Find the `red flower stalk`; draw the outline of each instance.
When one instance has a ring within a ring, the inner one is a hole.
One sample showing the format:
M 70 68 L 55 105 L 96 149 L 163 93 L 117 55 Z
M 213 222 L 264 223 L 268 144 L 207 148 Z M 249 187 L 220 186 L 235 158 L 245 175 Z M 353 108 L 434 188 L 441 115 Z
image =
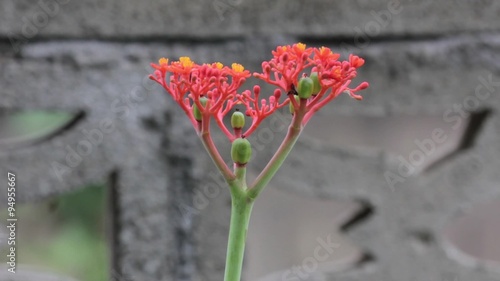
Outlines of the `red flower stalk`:
M 245 105 L 246 109 L 246 115 L 252 118 L 252 123 L 250 127 L 246 130 L 243 136 L 247 137 L 251 135 L 262 121 L 271 114 L 278 109 L 284 106 L 288 103 L 288 99 L 280 103 L 281 91 L 280 89 L 276 89 L 273 95 L 268 98 L 268 100 L 264 99 L 259 100 L 260 93 L 261 89 L 259 85 L 255 85 L 253 89 L 253 96 L 249 90 L 245 91 L 240 95 L 238 96 L 238 100 Z

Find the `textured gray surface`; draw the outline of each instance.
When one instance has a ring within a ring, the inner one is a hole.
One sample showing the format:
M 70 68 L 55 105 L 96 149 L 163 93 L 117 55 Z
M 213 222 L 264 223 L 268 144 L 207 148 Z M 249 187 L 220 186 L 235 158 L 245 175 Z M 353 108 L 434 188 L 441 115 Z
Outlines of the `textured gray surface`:
M 211 39 L 232 36 L 245 36 L 253 33 L 327 37 L 334 36 L 358 36 L 366 34 L 372 37 L 396 35 L 400 36 L 433 35 L 439 36 L 447 32 L 457 33 L 500 29 L 500 21 L 498 15 L 500 8 L 499 2 L 493 0 L 469 1 L 413 1 L 409 0 L 373 1 L 361 0 L 357 1 L 341 0 L 337 1 L 317 0 L 304 2 L 276 1 L 217 0 L 213 1 L 185 1 L 177 0 L 159 1 L 147 0 L 138 5 L 133 1 L 101 1 L 47 0 L 33 1 L 5 0 L 0 5 L 1 33 L 5 36 L 12 34 L 22 35 L 26 38 L 33 36 L 47 37 L 51 36 L 87 38 L 103 37 L 108 38 L 122 38 L 179 37 Z
M 18 198 L 24 201 L 41 200 L 88 183 L 106 181 L 114 172 L 118 197 L 117 272 L 130 280 L 222 280 L 229 209 L 227 190 L 214 178 L 218 176 L 181 111 L 174 106 L 159 87 L 144 80 L 149 62 L 163 56 L 174 58 L 188 54 L 197 62 L 220 61 L 224 63 L 240 62 L 251 70 L 259 70 L 260 61 L 267 58 L 276 44 L 293 43 L 301 38 L 342 50 L 360 40 L 354 27 L 364 28 L 375 17 L 369 12 L 387 10 L 387 1 L 309 1 L 307 5 L 243 1 L 193 3 L 176 1 L 154 2 L 136 5 L 113 1 L 61 1 L 60 9 L 38 33 L 26 43 L 13 50 L 9 40 L 15 34 L 22 35 L 23 16 L 30 17 L 42 10 L 38 4 L 9 0 L 0 2 L 0 35 L 6 39 L 0 46 L 0 108 L 83 110 L 86 115 L 75 126 L 47 141 L 33 146 L 0 152 L 0 172 L 13 171 L 18 174 Z M 360 247 L 373 253 L 375 261 L 366 266 L 330 276 L 330 280 L 474 280 L 481 281 L 500 280 L 499 276 L 480 266 L 468 267 L 449 257 L 439 232 L 444 222 L 463 206 L 498 194 L 500 158 L 500 84 L 490 84 L 491 95 L 472 108 L 472 112 L 482 107 L 493 109 L 470 149 L 461 151 L 427 172 L 411 177 L 391 188 L 383 177 L 386 171 L 397 171 L 397 163 L 390 152 L 377 149 L 347 149 L 330 145 L 327 140 L 304 135 L 272 183 L 275 187 L 313 196 L 346 200 L 365 199 L 375 207 L 375 213 L 370 219 L 352 229 L 349 235 Z M 453 3 L 449 1 L 401 2 L 403 10 L 367 44 L 358 44 L 354 50 L 366 59 L 366 66 L 360 70 L 361 78 L 371 83 L 361 103 L 342 96 L 321 115 L 326 121 L 330 112 L 351 116 L 440 115 L 467 102 L 483 79 L 500 80 L 500 37 L 497 33 L 499 7 L 496 1 Z M 82 131 L 101 130 L 101 123 L 109 121 L 114 125 L 81 161 L 60 178 L 54 172 L 54 163 L 67 165 L 68 147 L 77 149 L 80 141 L 90 140 Z M 254 137 L 256 160 L 251 167 L 256 170 L 262 167 L 284 132 L 278 124 L 266 123 L 272 137 L 256 133 Z M 213 3 L 229 3 L 222 22 L 214 8 Z M 5 203 L 5 190 L 2 184 L 0 200 Z M 477 31 L 493 31 L 487 34 L 469 35 Z M 198 184 L 207 178 L 212 187 Z M 342 36 L 347 44 L 342 44 L 335 36 Z M 94 39 L 118 39 L 111 42 Z
M 299 190 L 312 184 L 318 197 L 343 198 L 363 198 L 374 205 L 375 213 L 370 219 L 351 230 L 350 237 L 360 246 L 371 251 L 376 259 L 369 267 L 331 276 L 335 280 L 455 280 L 499 280 L 497 273 L 488 272 L 480 262 L 472 268 L 462 266 L 455 258 L 450 247 L 441 237 L 441 228 L 454 213 L 465 205 L 500 195 L 498 170 L 499 162 L 499 115 L 493 112 L 486 121 L 476 138 L 474 147 L 459 152 L 428 171 L 408 178 L 392 187 L 385 181 L 385 171 L 399 172 L 391 159 L 390 151 L 378 151 L 374 149 L 364 155 L 353 153 L 328 145 L 328 140 L 312 140 L 304 137 L 289 158 L 273 184 L 287 189 L 292 188 Z M 374 82 L 364 94 L 366 99 L 359 103 L 346 99 L 339 100 L 330 108 L 334 111 L 355 116 L 369 114 L 394 116 L 410 114 L 435 114 L 439 116 L 455 105 L 465 104 L 473 96 L 481 78 L 492 76 L 491 96 L 478 104 L 472 111 L 487 108 L 498 110 L 500 85 L 498 61 L 498 37 L 462 37 L 457 39 L 414 43 L 383 43 L 371 46 L 363 54 L 367 61 L 363 78 Z M 452 259 L 448 257 L 446 250 L 451 253 Z

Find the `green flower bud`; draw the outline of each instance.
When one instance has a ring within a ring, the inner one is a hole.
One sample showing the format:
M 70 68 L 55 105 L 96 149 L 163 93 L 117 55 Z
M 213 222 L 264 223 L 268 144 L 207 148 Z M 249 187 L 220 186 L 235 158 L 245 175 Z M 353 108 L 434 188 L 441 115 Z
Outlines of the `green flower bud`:
M 242 112 L 236 111 L 232 114 L 231 119 L 231 126 L 235 129 L 240 129 L 244 127 L 245 123 L 245 116 Z
M 313 88 L 312 95 L 316 95 L 320 92 L 321 88 L 320 82 L 319 79 L 318 74 L 317 72 L 313 72 L 312 74 L 311 72 L 310 78 L 312 79 L 313 83 Z
M 302 77 L 299 81 L 297 89 L 298 95 L 301 99 L 307 99 L 312 96 L 313 91 L 314 83 L 312 79 L 308 77 Z
M 202 121 L 202 116 L 200 111 L 196 103 L 194 103 L 192 109 L 192 110 L 194 117 L 197 121 Z M 207 98 L 205 97 L 201 97 L 199 100 L 202 105 L 205 106 L 207 102 Z
M 236 163 L 241 165 L 245 165 L 250 159 L 252 154 L 252 150 L 250 142 L 247 139 L 243 138 L 238 138 L 233 141 L 231 150 L 231 154 L 232 160 Z
M 292 102 L 290 102 L 289 105 L 289 109 L 291 114 L 294 114 L 295 110 Z M 300 100 L 299 96 L 295 95 L 294 97 L 296 101 L 299 105 L 300 102 Z

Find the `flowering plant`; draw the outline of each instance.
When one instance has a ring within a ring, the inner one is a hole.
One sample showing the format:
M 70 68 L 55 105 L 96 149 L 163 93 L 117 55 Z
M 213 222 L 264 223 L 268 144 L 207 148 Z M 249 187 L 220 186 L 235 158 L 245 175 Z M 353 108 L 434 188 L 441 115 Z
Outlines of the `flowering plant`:
M 170 62 L 165 58 L 161 58 L 157 64 L 151 64 L 155 71 L 149 78 L 160 84 L 184 111 L 194 127 L 209 154 L 229 185 L 232 201 L 230 229 L 226 260 L 225 281 L 240 281 L 247 230 L 253 203 L 278 170 L 291 150 L 304 127 L 315 113 L 342 93 L 346 93 L 355 99 L 362 100 L 361 96 L 355 93 L 368 87 L 368 83 L 364 82 L 353 88 L 349 86 L 357 74 L 357 69 L 364 64 L 364 59 L 351 54 L 347 61 L 338 61 L 340 55 L 325 47 L 317 48 L 306 48 L 306 44 L 298 43 L 293 45 L 279 46 L 272 52 L 273 58 L 262 63 L 262 72 L 252 75 L 276 87 L 272 95 L 261 97 L 261 88 L 256 84 L 252 90 L 238 90 L 252 74 L 237 62 L 228 67 L 218 62 L 210 64 L 196 64 L 188 57 L 182 57 L 177 61 Z M 251 157 L 251 145 L 247 139 L 258 127 L 264 119 L 287 104 L 293 117 L 286 136 L 277 151 L 263 170 L 251 184 L 247 186 L 246 175 L 246 165 Z M 220 129 L 232 144 L 231 157 L 235 165 L 232 171 L 226 164 L 212 140 L 209 121 L 213 118 Z M 231 130 L 224 124 L 224 118 L 231 112 Z M 245 114 L 233 109 L 238 103 L 246 107 Z M 251 124 L 245 128 L 245 119 L 251 119 Z

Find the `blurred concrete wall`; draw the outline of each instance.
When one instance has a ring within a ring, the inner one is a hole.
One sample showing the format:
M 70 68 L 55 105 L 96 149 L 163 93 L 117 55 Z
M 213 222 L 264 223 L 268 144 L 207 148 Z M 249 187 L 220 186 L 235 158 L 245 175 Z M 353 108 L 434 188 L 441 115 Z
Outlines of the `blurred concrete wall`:
M 485 109 L 492 110 L 480 131 L 475 133 L 473 144 L 427 172 L 409 176 L 399 168 L 401 164 L 384 150 L 350 150 L 308 137 L 302 139 L 272 184 L 307 196 L 364 200 L 374 208 L 372 218 L 351 230 L 351 238 L 376 257 L 370 267 L 360 267 L 330 278 L 334 280 L 500 280 L 479 263 L 468 267 L 451 258 L 439 235 L 443 222 L 462 205 L 498 194 L 500 158 L 500 116 L 494 111 L 499 109 L 500 71 L 500 2 L 491 0 L 471 1 L 300 1 L 226 0 L 204 1 L 138 1 L 5 0 L 0 2 L 0 107 L 20 109 L 59 109 L 85 112 L 85 118 L 49 141 L 30 147 L 2 152 L 0 166 L 3 175 L 8 170 L 18 173 L 19 197 L 23 201 L 40 200 L 90 182 L 109 180 L 114 194 L 115 238 L 113 242 L 114 274 L 124 280 L 222 280 L 229 216 L 228 194 L 185 118 L 160 89 L 146 79 L 149 63 L 163 56 L 173 58 L 188 55 L 198 62 L 240 62 L 252 71 L 258 71 L 262 60 L 268 59 L 276 44 L 289 44 L 299 41 L 316 46 L 325 45 L 345 54 L 352 52 L 366 58 L 366 66 L 361 69 L 359 78 L 372 83 L 362 103 L 342 97 L 318 118 L 326 118 L 332 113 L 348 116 L 388 117 L 438 115 L 452 128 L 469 119 L 470 114 Z M 284 132 L 269 126 L 273 136 L 256 135 L 258 160 L 252 168 L 261 168 Z M 470 160 L 481 163 L 481 176 L 468 174 Z M 4 202 L 6 192 L 2 191 L 0 199 Z M 433 129 L 426 137 L 433 140 Z M 331 132 L 331 138 L 343 132 Z

